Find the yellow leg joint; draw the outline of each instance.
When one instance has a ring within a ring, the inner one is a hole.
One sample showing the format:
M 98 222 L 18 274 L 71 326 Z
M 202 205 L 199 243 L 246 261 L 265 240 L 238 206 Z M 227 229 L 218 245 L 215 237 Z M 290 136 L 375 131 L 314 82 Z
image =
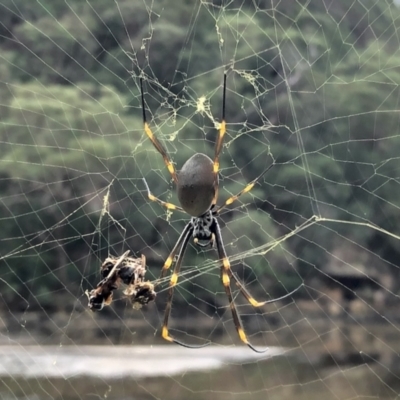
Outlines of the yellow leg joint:
M 162 337 L 166 340 L 170 342 L 172 342 L 173 341 L 171 337 L 169 336 L 168 329 L 165 325 L 162 329 Z
M 246 193 L 250 191 L 254 187 L 255 183 L 254 182 L 249 184 L 248 184 L 243 191 L 243 193 Z
M 238 333 L 240 338 L 244 343 L 248 344 L 248 342 L 247 337 L 242 328 L 238 328 Z
M 169 269 L 171 265 L 173 260 L 172 261 L 172 257 L 168 257 L 164 264 L 163 269 Z
M 172 274 L 170 282 L 170 285 L 171 287 L 176 285 L 176 284 L 178 280 L 178 276 L 175 272 L 174 274 Z
M 226 132 L 226 122 L 224 119 L 221 123 L 220 128 L 220 138 L 221 140 Z
M 223 258 L 222 263 L 223 261 L 223 266 L 225 270 L 229 270 L 230 268 L 230 263 L 228 259 L 229 258 L 224 257 L 226 258 Z
M 248 300 L 253 307 L 259 307 L 261 306 L 266 303 L 264 302 L 259 302 L 252 297 L 251 296 Z
M 214 161 L 213 172 L 216 173 L 219 171 L 219 167 L 220 165 L 218 161 L 216 161 L 215 163 Z
M 168 162 L 167 164 L 168 172 L 169 170 L 170 174 L 174 174 L 175 173 L 175 169 L 172 163 L 170 162 Z
M 222 275 L 222 279 L 224 286 L 229 286 L 230 282 L 230 279 L 227 273 L 225 271 Z
M 144 125 L 144 129 L 146 134 L 147 134 L 150 139 L 153 139 L 153 134 L 150 128 L 149 127 L 148 123 L 146 122 Z

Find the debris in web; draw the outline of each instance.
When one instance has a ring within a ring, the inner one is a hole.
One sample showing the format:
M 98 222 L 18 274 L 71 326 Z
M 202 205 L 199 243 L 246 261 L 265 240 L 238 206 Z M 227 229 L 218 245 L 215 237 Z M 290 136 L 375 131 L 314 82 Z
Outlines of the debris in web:
M 154 289 L 154 285 L 149 281 L 144 281 L 146 272 L 146 259 L 143 254 L 141 258 L 129 257 L 128 255 L 130 251 L 128 250 L 121 257 L 108 256 L 101 266 L 101 274 L 103 278 L 97 285 L 97 287 L 90 292 L 86 291 L 89 301 L 88 307 L 93 311 L 100 311 L 107 305 L 111 305 L 113 298 L 113 292 L 119 289 L 122 283 L 126 287 L 123 293 L 131 302 L 134 309 L 140 309 L 143 305 L 147 305 L 150 301 L 154 301 L 156 296 Z

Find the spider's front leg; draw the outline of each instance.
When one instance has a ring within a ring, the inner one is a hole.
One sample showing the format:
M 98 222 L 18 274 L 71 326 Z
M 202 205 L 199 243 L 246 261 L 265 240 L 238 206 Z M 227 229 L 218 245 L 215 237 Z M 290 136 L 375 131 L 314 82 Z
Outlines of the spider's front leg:
M 222 109 L 222 117 L 218 133 L 217 139 L 215 143 L 215 151 L 213 165 L 214 187 L 215 192 L 213 201 L 213 205 L 216 205 L 218 198 L 218 176 L 220 164 L 219 161 L 219 156 L 222 150 L 224 139 L 226 132 L 225 106 L 226 102 L 226 84 L 227 76 L 224 72 L 223 92 Z
M 143 78 L 140 78 L 141 100 L 142 104 L 142 108 L 143 120 L 144 130 L 146 134 L 153 144 L 156 149 L 161 155 L 168 170 L 171 175 L 172 179 L 174 180 L 175 184 L 178 184 L 178 179 L 176 171 L 174 166 L 167 152 L 161 143 L 153 133 L 147 121 L 146 113 L 145 108 L 145 104 L 143 86 Z

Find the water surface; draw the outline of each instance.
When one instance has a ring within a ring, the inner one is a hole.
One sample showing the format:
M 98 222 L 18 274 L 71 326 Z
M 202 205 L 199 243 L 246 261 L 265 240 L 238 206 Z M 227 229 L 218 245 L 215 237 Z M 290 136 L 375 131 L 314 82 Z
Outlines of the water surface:
M 312 347 L 304 346 L 300 349 L 290 350 L 272 346 L 267 353 L 259 354 L 253 352 L 245 346 L 225 347 L 210 346 L 202 349 L 187 349 L 172 345 L 158 346 L 31 346 L 13 345 L 0 347 L 0 396 L 1 400 L 18 399 L 36 400 L 61 399 L 68 400 L 108 398 L 122 400 L 127 399 L 204 400 L 208 399 L 231 400 L 279 400 L 294 399 L 298 400 L 343 399 L 396 399 L 400 390 L 399 379 L 394 367 L 387 368 L 381 363 L 364 354 L 347 354 L 349 358 L 340 360 L 334 353 L 321 351 Z

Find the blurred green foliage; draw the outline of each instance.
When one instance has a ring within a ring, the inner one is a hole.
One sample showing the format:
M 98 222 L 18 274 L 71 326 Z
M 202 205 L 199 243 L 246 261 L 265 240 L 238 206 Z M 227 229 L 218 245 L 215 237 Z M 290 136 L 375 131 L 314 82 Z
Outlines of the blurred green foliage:
M 231 1 L 223 9 L 218 1 L 199 4 L 189 1 L 137 2 L 129 0 L 71 1 L 53 0 L 20 2 L 3 0 L 0 5 L 0 146 L 1 290 L 6 303 L 22 308 L 35 305 L 63 307 L 62 300 L 55 306 L 51 292 L 66 289 L 77 297 L 98 280 L 98 262 L 109 250 L 116 255 L 124 246 L 146 255 L 155 276 L 188 218 L 175 213 L 170 217 L 156 204 L 148 204 L 141 178 L 145 177 L 154 194 L 162 199 L 177 202 L 161 158 L 143 134 L 137 77 L 145 75 L 147 111 L 154 132 L 166 146 L 178 168 L 194 152 L 212 153 L 221 107 L 221 84 L 224 67 L 228 72 L 227 107 L 228 136 L 221 160 L 221 201 L 236 193 L 274 158 L 278 164 L 258 183 L 251 195 L 242 196 L 235 211 L 226 212 L 221 219 L 228 255 L 243 254 L 243 279 L 255 280 L 274 294 L 284 294 L 276 285 L 276 277 L 291 290 L 310 265 L 324 266 L 334 243 L 330 231 L 320 231 L 317 248 L 306 246 L 317 239 L 307 230 L 283 243 L 256 263 L 245 253 L 286 234 L 316 213 L 344 221 L 367 221 L 394 232 L 398 215 L 398 176 L 400 52 L 398 34 L 400 11 L 391 1 L 333 2 L 328 11 L 323 2 L 279 1 L 272 8 L 269 0 Z M 399 257 L 398 242 L 372 230 L 336 225 L 335 231 L 393 263 Z M 219 282 L 202 277 L 198 286 L 218 289 Z M 190 249 L 189 266 L 202 262 L 200 253 Z M 209 109 L 197 113 L 199 97 L 206 96 Z M 109 204 L 104 208 L 104 197 L 109 190 Z M 215 259 L 217 254 L 207 252 L 206 257 Z

